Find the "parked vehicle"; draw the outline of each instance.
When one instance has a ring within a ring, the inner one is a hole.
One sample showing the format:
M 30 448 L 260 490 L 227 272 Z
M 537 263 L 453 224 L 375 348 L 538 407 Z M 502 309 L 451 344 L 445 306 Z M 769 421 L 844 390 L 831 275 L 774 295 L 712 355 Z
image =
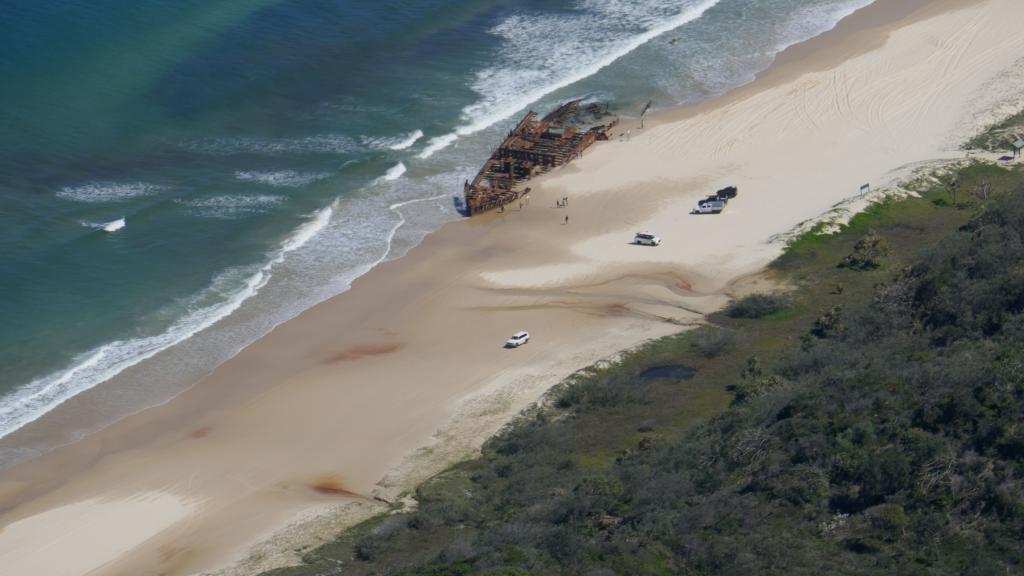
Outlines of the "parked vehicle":
M 525 344 L 529 341 L 530 336 L 528 332 L 524 331 L 519 331 L 513 335 L 506 341 L 505 346 L 507 348 L 517 348 Z
M 704 200 L 699 202 L 697 206 L 691 213 L 696 214 L 719 214 L 725 209 L 725 202 L 718 200 L 710 201 L 712 200 Z
M 653 234 L 646 232 L 639 232 L 635 234 L 633 243 L 639 245 L 657 246 L 661 244 L 661 239 Z
M 717 199 L 727 201 L 734 198 L 738 195 L 738 189 L 734 186 L 730 186 L 719 190 L 716 194 Z

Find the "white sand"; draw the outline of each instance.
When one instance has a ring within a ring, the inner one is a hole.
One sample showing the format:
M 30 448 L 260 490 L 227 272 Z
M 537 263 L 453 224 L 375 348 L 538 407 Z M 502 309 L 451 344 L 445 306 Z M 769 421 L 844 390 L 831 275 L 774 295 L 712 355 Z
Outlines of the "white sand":
M 181 498 L 165 493 L 137 494 L 130 498 L 107 500 L 95 498 L 57 507 L 5 526 L 0 533 L 0 573 L 13 575 L 78 576 L 99 567 L 142 543 L 152 535 L 167 529 L 190 514 L 194 507 Z

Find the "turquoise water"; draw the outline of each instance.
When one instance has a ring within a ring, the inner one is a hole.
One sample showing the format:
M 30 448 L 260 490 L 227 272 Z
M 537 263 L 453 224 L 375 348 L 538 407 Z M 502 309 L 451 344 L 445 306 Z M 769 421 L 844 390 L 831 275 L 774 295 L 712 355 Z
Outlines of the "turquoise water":
M 87 389 L 95 396 L 79 427 L 84 432 L 132 410 L 164 400 L 278 323 L 347 288 L 353 279 L 384 259 L 399 257 L 431 230 L 459 216 L 455 207 L 462 183 L 527 106 L 543 110 L 573 96 L 601 100 L 629 115 L 653 99 L 658 108 L 702 100 L 749 80 L 784 46 L 819 33 L 868 0 L 51 0 L 0 0 L 0 297 L 0 438 Z M 0 441 L 0 463 L 46 448 L 13 435 Z

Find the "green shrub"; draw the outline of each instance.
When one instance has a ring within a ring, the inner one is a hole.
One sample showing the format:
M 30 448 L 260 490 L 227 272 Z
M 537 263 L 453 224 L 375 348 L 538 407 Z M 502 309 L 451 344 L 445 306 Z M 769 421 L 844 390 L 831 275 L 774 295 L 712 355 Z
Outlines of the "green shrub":
M 814 324 L 811 330 L 811 334 L 820 338 L 825 338 L 837 336 L 843 333 L 844 329 L 843 318 L 843 307 L 838 304 L 815 320 Z
M 732 318 L 740 318 L 755 319 L 767 316 L 785 308 L 788 306 L 788 299 L 784 296 L 776 294 L 752 294 L 732 302 L 726 309 L 726 314 Z
M 840 267 L 856 270 L 868 270 L 880 267 L 884 258 L 889 252 L 889 246 L 885 240 L 873 230 L 858 240 L 854 247 L 854 251 L 839 264 Z

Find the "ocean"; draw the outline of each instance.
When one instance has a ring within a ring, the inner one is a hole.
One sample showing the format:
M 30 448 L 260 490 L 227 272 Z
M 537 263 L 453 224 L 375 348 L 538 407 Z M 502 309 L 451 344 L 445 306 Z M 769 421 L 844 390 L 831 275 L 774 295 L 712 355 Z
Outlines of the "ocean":
M 530 108 L 543 112 L 573 97 L 599 101 L 622 114 L 636 116 L 649 100 L 659 109 L 706 100 L 753 79 L 784 47 L 821 33 L 868 0 L 55 0 L 0 0 L 0 266 L 0 467 L 73 439 L 15 433 L 77 395 L 90 391 L 66 435 L 79 436 L 137 410 L 166 401 L 273 327 L 349 287 L 353 280 L 384 260 L 401 257 L 431 231 L 456 218 L 460 190 L 506 131 Z

